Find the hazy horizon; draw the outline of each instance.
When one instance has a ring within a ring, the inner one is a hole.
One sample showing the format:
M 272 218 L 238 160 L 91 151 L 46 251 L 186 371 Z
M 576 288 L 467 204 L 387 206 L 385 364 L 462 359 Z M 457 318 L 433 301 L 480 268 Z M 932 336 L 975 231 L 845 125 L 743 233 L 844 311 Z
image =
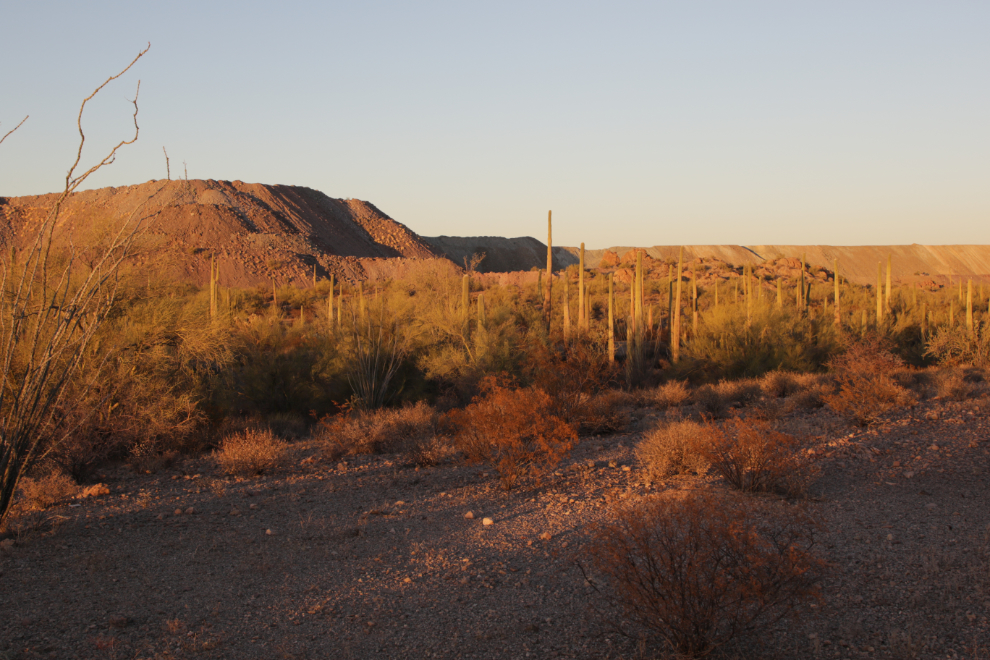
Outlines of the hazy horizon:
M 77 147 L 75 120 L 81 100 L 151 41 L 149 54 L 86 109 L 87 163 L 97 159 L 130 131 L 130 99 L 140 78 L 141 138 L 86 187 L 118 186 L 165 178 L 164 145 L 170 157 L 172 177 L 206 178 L 308 186 L 334 197 L 365 199 L 423 236 L 546 236 L 546 210 L 553 209 L 555 245 L 783 245 L 990 244 L 990 42 L 985 37 L 990 5 L 970 2 L 784 3 L 622 4 L 603 9 L 590 3 L 513 3 L 482 7 L 450 3 L 281 4 L 237 3 L 141 5 L 119 2 L 3 4 L 0 13 L 8 30 L 0 48 L 0 136 L 29 114 L 31 118 L 0 147 L 0 196 L 39 194 L 59 190 Z

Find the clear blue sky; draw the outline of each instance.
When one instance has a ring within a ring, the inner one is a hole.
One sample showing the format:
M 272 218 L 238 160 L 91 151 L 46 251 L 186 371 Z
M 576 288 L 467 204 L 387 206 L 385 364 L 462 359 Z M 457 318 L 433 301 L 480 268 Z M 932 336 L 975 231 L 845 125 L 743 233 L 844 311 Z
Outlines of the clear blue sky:
M 636 2 L 145 2 L 0 0 L 0 135 L 30 113 L 25 126 L 0 146 L 0 196 L 58 191 L 76 149 L 75 118 L 81 100 L 151 41 L 151 51 L 127 76 L 106 89 L 84 118 L 91 160 L 129 132 L 129 99 L 140 77 L 141 139 L 87 187 L 132 184 L 165 177 L 164 144 L 177 177 L 186 161 L 189 177 L 306 185 L 333 196 L 366 199 L 422 235 L 533 235 L 545 241 L 546 211 L 554 209 L 555 243 L 588 246 L 712 243 L 767 244 L 990 243 L 990 1 Z

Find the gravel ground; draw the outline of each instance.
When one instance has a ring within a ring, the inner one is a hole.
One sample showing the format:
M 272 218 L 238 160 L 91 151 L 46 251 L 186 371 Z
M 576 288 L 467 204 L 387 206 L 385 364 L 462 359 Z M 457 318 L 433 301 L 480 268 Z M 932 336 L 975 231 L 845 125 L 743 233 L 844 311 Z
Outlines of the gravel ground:
M 168 471 L 138 476 L 125 466 L 109 468 L 100 476 L 111 492 L 16 517 L 0 549 L 0 658 L 659 658 L 663 649 L 617 635 L 588 614 L 594 595 L 571 561 L 588 525 L 605 518 L 613 506 L 668 488 L 721 488 L 713 478 L 686 477 L 647 485 L 632 453 L 641 429 L 649 428 L 663 413 L 641 409 L 628 433 L 585 439 L 564 466 L 541 486 L 503 492 L 495 475 L 483 467 L 449 464 L 427 469 L 404 468 L 395 456 L 358 457 L 338 465 L 312 460 L 320 451 L 311 441 L 293 444 L 291 467 L 255 480 L 224 478 L 208 457 L 189 459 Z M 753 658 L 990 658 L 990 492 L 986 486 L 990 460 L 990 399 L 927 403 L 893 414 L 878 429 L 856 429 L 826 410 L 792 412 L 779 421 L 782 430 L 811 437 L 823 471 L 803 505 L 825 522 L 822 551 L 834 566 L 822 604 L 801 619 L 724 651 L 725 656 Z

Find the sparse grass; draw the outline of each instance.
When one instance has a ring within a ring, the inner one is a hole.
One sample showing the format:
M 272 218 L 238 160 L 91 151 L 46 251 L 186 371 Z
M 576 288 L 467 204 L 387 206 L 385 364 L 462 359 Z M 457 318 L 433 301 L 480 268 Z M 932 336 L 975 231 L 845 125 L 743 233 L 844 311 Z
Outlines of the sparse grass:
M 286 443 L 275 435 L 270 429 L 250 429 L 245 431 L 228 436 L 222 440 L 214 455 L 215 460 L 222 471 L 228 474 L 242 476 L 252 476 L 271 471 L 280 465 L 286 452 Z

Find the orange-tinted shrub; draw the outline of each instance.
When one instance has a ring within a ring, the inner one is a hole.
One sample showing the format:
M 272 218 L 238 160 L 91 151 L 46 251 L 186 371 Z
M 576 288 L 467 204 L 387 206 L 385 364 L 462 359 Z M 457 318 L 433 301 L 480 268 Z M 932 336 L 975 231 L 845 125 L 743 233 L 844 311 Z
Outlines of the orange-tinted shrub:
M 275 468 L 281 463 L 286 452 L 287 443 L 279 438 L 269 429 L 249 429 L 243 432 L 230 435 L 223 439 L 214 454 L 214 458 L 222 471 L 228 474 L 245 476 L 262 474 Z
M 578 564 L 590 584 L 602 596 L 623 632 L 632 635 L 644 630 L 660 636 L 676 653 L 698 658 L 738 636 L 752 634 L 794 614 L 803 602 L 817 599 L 826 563 L 814 554 L 815 523 L 786 505 L 756 502 L 745 499 L 688 493 L 684 496 L 670 495 L 621 511 L 614 522 L 601 525 L 593 532 L 592 541 L 584 548 Z
M 890 353 L 880 339 L 873 337 L 850 344 L 844 353 L 832 359 L 828 364 L 837 385 L 836 391 L 822 397 L 828 407 L 849 418 L 858 426 L 868 426 L 878 421 L 883 414 L 898 406 L 910 404 L 912 400 L 911 394 L 893 379 L 892 374 L 903 365 L 901 361 Z
M 556 466 L 575 445 L 578 438 L 574 428 L 553 413 L 554 401 L 546 392 L 535 388 L 516 388 L 493 377 L 486 377 L 481 384 L 482 392 L 466 409 L 450 412 L 450 420 L 455 430 L 455 444 L 470 462 L 490 462 L 498 472 L 504 488 L 510 489 L 525 475 L 537 479 Z
M 774 430 L 767 421 L 735 418 L 727 421 L 720 427 L 710 423 L 710 433 L 700 437 L 695 444 L 695 451 L 708 462 L 712 469 L 734 487 L 743 492 L 775 492 L 790 495 L 800 495 L 815 472 L 813 463 L 803 450 L 800 442 L 794 437 Z

